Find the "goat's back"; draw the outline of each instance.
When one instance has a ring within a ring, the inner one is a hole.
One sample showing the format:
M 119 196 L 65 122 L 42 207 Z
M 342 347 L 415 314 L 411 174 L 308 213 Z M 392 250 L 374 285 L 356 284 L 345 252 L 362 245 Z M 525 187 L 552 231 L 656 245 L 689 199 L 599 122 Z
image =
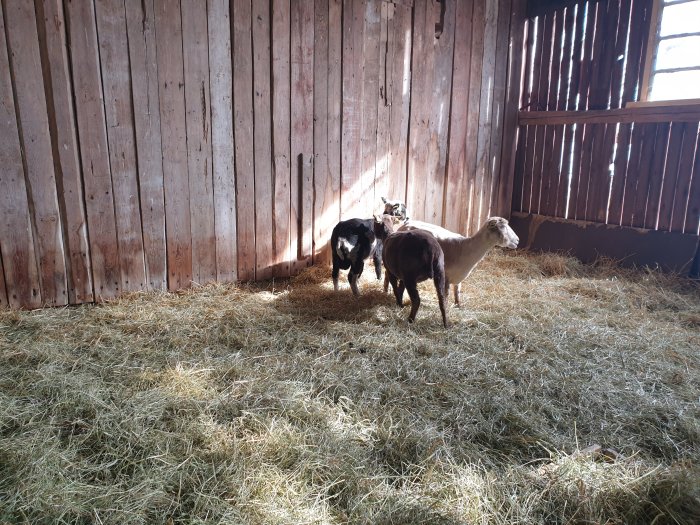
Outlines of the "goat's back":
M 439 240 L 456 239 L 464 238 L 463 236 L 434 224 L 429 223 L 412 219 L 405 221 L 397 231 L 423 230 L 432 233 L 435 238 Z

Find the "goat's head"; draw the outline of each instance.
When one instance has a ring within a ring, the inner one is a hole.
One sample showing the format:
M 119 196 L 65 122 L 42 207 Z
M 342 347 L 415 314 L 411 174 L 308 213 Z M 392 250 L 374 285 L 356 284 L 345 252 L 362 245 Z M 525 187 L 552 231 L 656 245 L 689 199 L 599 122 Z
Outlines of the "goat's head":
M 375 215 L 374 218 L 374 224 L 373 224 L 375 236 L 379 239 L 383 240 L 394 231 L 394 225 L 395 217 L 387 214 L 381 215 Z
M 406 205 L 400 201 L 389 200 L 382 196 L 381 198 L 384 204 L 384 209 L 383 213 L 389 215 L 397 217 L 402 221 L 405 221 L 408 217 Z
M 519 241 L 518 237 L 509 225 L 506 219 L 499 217 L 490 217 L 486 223 L 486 227 L 489 234 L 494 237 L 494 241 L 497 246 L 505 247 L 514 249 L 517 248 Z

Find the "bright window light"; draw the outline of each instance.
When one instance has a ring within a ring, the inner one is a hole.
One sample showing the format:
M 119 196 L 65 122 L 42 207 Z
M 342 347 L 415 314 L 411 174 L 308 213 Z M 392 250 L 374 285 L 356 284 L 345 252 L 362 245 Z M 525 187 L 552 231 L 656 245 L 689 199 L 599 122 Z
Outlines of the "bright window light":
M 700 0 L 685 1 L 681 0 L 667 0 L 659 5 L 660 19 L 656 41 L 656 53 L 650 80 L 650 90 L 648 100 L 653 101 L 692 99 L 700 99 Z

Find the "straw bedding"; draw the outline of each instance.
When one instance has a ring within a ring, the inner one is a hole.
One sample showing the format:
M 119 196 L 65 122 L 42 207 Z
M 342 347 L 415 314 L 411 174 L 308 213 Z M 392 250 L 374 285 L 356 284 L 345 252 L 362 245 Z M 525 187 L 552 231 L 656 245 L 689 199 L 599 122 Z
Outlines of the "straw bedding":
M 463 285 L 463 308 L 449 308 L 450 330 L 442 329 L 432 282 L 421 286 L 422 303 L 415 325 L 406 324 L 407 309 L 398 309 L 368 270 L 360 281 L 362 296 L 354 300 L 348 286 L 333 293 L 329 268 L 311 268 L 295 279 L 252 285 L 209 285 L 178 294 L 135 294 L 108 304 L 27 312 L 0 311 L 0 523 L 473 524 L 570 523 L 700 523 L 700 291 L 696 283 L 651 271 L 622 270 L 606 260 L 590 267 L 557 255 L 504 254 L 493 252 Z

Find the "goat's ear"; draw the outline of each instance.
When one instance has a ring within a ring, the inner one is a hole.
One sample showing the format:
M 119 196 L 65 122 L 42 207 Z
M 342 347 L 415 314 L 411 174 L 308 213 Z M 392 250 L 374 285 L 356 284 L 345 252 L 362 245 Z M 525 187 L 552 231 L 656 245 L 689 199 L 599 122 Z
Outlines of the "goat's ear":
M 381 198 L 384 204 L 388 203 L 387 202 L 387 199 L 386 198 L 382 196 Z

